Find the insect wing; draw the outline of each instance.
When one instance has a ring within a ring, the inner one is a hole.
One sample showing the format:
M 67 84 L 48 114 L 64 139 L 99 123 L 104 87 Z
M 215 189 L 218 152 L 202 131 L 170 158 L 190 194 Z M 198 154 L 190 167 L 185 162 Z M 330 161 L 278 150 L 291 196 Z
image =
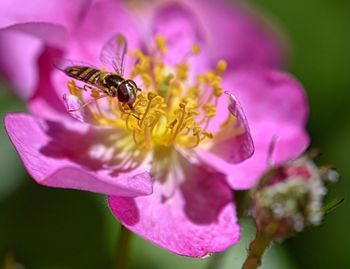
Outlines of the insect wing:
M 78 67 L 90 67 L 95 69 L 99 69 L 99 68 L 94 66 L 90 64 L 85 62 L 68 59 L 58 59 L 53 62 L 54 67 L 64 72 L 66 68 L 75 66 Z
M 102 48 L 100 55 L 100 59 L 101 63 L 107 67 L 112 67 L 118 74 L 123 75 L 124 73 L 124 65 L 125 65 L 124 61 L 125 55 L 127 51 L 127 42 L 125 37 L 121 34 L 117 34 L 110 39 L 108 41 Z

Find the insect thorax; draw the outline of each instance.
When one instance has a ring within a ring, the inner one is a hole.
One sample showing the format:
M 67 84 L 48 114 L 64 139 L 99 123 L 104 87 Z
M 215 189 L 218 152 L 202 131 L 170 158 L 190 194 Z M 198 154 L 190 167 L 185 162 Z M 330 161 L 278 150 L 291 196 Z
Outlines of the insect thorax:
M 124 80 L 121 76 L 115 73 L 111 73 L 105 72 L 103 73 L 101 73 L 101 75 L 100 82 L 102 87 L 105 88 L 107 94 L 112 97 L 117 95 L 117 90 L 119 86 Z

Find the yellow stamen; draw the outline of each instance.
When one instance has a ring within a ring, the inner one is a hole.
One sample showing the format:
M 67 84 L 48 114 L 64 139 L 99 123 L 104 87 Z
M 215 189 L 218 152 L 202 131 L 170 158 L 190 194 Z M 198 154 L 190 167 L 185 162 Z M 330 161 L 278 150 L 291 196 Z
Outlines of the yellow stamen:
M 194 55 L 198 55 L 200 52 L 200 48 L 198 44 L 194 44 L 192 47 L 192 52 Z
M 181 63 L 177 65 L 176 66 L 176 76 L 180 81 L 184 81 L 187 80 L 188 76 L 188 70 L 189 68 L 187 64 L 185 63 Z
M 216 71 L 220 74 L 224 73 L 227 67 L 227 62 L 224 60 L 220 60 L 217 64 Z
M 159 35 L 157 35 L 155 39 L 156 45 L 159 50 L 162 54 L 165 54 L 167 52 L 167 48 L 166 44 L 165 39 L 163 36 Z

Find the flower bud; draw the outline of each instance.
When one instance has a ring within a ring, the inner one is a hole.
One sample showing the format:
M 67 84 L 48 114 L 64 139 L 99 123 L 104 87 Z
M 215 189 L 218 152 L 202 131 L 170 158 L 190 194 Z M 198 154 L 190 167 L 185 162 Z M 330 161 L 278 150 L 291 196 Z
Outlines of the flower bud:
M 324 182 L 326 174 L 331 174 L 334 176 L 335 171 L 330 172 L 329 168 L 325 173 L 325 168 L 318 168 L 313 161 L 306 157 L 302 157 L 298 159 L 284 164 L 268 171 L 262 178 L 258 186 L 252 192 L 253 207 L 251 213 L 255 220 L 258 229 L 263 231 L 269 237 L 273 240 L 281 240 L 305 229 L 306 227 L 320 224 L 323 218 L 324 213 L 323 208 L 323 199 L 327 192 Z

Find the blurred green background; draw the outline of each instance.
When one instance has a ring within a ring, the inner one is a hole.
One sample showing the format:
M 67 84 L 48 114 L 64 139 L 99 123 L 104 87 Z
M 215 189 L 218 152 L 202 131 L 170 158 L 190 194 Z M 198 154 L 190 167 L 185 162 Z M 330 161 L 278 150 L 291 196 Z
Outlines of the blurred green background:
M 316 269 L 330 268 L 345 269 L 350 268 L 350 191 L 350 112 L 350 0 L 296 0 L 292 1 L 270 0 L 250 1 L 277 21 L 287 34 L 292 49 L 290 71 L 304 84 L 309 97 L 311 114 L 308 128 L 312 138 L 312 146 L 319 148 L 323 155 L 317 160 L 321 164 L 335 164 L 341 175 L 341 181 L 337 184 L 330 186 L 329 200 L 335 197 L 345 197 L 345 203 L 329 215 L 321 226 L 304 232 L 280 245 L 271 247 L 265 256 L 263 269 L 285 269 L 289 268 Z M 104 198 L 98 195 L 75 191 L 44 188 L 35 184 L 26 173 L 2 129 L 0 139 L 0 265 L 6 255 L 14 254 L 17 261 L 28 269 L 74 269 L 111 268 L 119 225 L 110 214 Z M 213 259 L 197 260 L 175 256 L 135 236 L 133 240 L 131 260 L 133 268 L 206 268 Z M 231 248 L 220 260 L 221 268 L 228 269 L 240 268 L 249 241 L 252 235 L 253 227 L 249 221 L 243 221 L 243 236 L 240 244 Z M 0 90 L 0 109 L 2 114 L 9 111 L 25 111 L 24 105 L 9 91 Z M 9 88 L 3 82 L 1 88 Z

